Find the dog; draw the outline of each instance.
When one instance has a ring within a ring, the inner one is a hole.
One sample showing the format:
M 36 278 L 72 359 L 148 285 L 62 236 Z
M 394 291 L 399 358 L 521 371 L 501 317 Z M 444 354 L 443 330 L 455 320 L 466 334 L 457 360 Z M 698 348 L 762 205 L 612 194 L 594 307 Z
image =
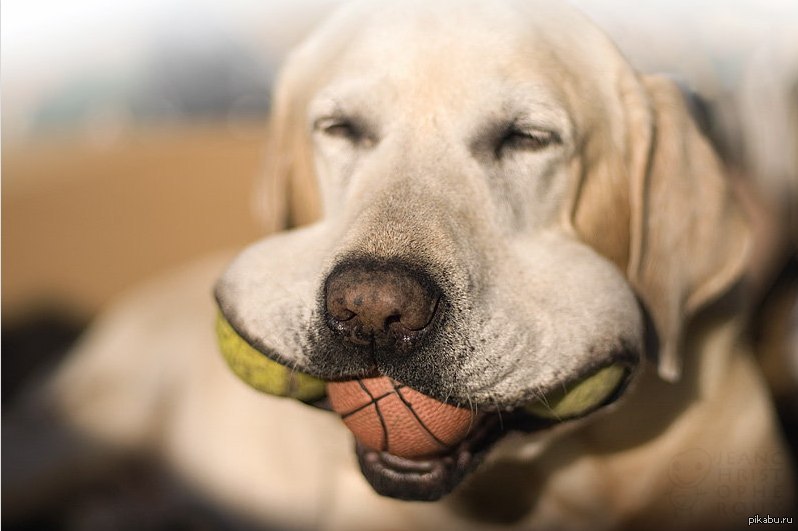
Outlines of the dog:
M 106 316 L 33 402 L 77 431 L 102 442 L 83 461 L 113 460 L 120 450 L 148 449 L 205 497 L 243 519 L 272 528 L 311 529 L 724 529 L 742 525 L 753 515 L 788 515 L 794 499 L 792 467 L 779 433 L 765 385 L 741 338 L 742 278 L 750 241 L 748 226 L 719 159 L 695 124 L 681 89 L 667 78 L 636 73 L 604 34 L 567 5 L 533 0 L 348 3 L 290 56 L 276 91 L 267 173 L 260 193 L 272 227 L 302 226 L 270 236 L 235 257 L 219 257 L 141 294 Z M 240 337 L 268 358 L 297 372 L 332 381 L 383 375 L 438 400 L 475 410 L 476 428 L 449 454 L 426 459 L 440 474 L 420 474 L 409 461 L 357 446 L 337 415 L 293 400 L 262 396 L 236 379 L 217 352 L 211 326 L 216 309 L 194 286 L 214 284 L 219 311 Z M 526 406 L 589 379 L 609 367 L 621 375 L 613 388 L 568 418 L 537 419 Z M 13 492 L 23 506 L 36 484 Z M 205 333 L 195 333 L 196 323 L 209 323 Z

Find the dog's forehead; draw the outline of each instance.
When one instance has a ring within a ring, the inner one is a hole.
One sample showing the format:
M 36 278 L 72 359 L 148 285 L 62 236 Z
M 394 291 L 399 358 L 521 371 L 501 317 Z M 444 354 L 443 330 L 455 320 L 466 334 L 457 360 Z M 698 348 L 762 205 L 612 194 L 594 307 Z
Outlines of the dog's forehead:
M 506 94 L 506 100 L 524 99 L 545 105 L 579 104 L 587 87 L 593 94 L 614 91 L 608 72 L 625 63 L 605 35 L 580 13 L 563 3 L 532 0 L 470 0 L 425 2 L 382 0 L 348 5 L 318 30 L 295 56 L 309 83 L 316 87 L 316 94 L 342 96 L 384 90 L 392 94 L 380 94 L 382 102 L 387 95 L 393 101 L 405 98 L 437 110 L 453 98 L 465 104 L 471 99 L 476 104 L 502 105 L 495 95 Z

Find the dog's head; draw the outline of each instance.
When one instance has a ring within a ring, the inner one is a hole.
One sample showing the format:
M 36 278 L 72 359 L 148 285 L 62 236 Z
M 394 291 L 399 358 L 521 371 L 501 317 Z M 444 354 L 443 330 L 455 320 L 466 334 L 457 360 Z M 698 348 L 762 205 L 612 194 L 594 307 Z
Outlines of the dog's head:
M 606 37 L 578 13 L 549 1 L 364 2 L 346 7 L 293 54 L 281 77 L 274 108 L 267 211 L 273 219 L 299 224 L 321 215 L 313 226 L 272 236 L 241 253 L 215 289 L 221 311 L 238 334 L 264 355 L 295 370 L 329 381 L 382 374 L 439 400 L 476 409 L 483 429 L 452 452 L 479 453 L 498 437 L 490 419 L 501 410 L 503 429 L 537 429 L 547 423 L 529 417 L 526 406 L 612 367 L 618 384 L 577 413 L 582 417 L 619 397 L 644 356 L 656 359 L 663 378 L 679 378 L 682 324 L 700 307 L 729 287 L 742 270 L 745 226 L 733 204 L 714 154 L 691 121 L 679 92 L 669 81 L 638 77 Z M 455 463 L 447 472 L 419 484 L 400 466 L 363 471 L 383 493 L 408 498 L 436 498 L 453 487 L 475 460 L 444 457 Z M 658 343 L 657 352 L 645 352 L 649 317 Z

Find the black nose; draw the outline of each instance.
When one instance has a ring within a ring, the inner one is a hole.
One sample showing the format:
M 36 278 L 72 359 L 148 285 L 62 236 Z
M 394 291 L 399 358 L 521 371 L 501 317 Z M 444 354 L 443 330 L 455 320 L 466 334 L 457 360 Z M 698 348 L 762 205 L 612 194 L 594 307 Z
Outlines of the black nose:
M 325 295 L 326 299 L 327 323 L 334 333 L 344 341 L 357 345 L 372 345 L 392 348 L 405 352 L 413 348 L 417 340 L 431 324 L 439 305 L 441 291 L 425 276 L 404 267 L 394 265 L 378 267 L 359 265 L 352 265 L 335 269 L 327 279 Z

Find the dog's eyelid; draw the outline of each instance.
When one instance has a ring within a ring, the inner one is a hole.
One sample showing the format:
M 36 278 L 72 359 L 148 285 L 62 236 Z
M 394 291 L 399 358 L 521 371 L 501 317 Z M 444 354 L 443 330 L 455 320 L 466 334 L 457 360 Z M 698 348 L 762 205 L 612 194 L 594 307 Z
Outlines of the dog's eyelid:
M 562 136 L 555 130 L 547 128 L 526 125 L 518 123 L 513 123 L 503 129 L 498 139 L 496 146 L 496 154 L 499 158 L 506 150 L 523 151 L 540 151 L 555 145 L 560 145 L 563 143 Z
M 352 118 L 340 115 L 322 117 L 313 121 L 313 130 L 324 134 L 328 136 L 345 139 L 353 143 L 362 144 L 370 144 L 374 142 L 373 134 L 372 136 L 360 121 Z
M 344 117 L 325 117 L 314 120 L 313 127 L 315 131 L 325 132 L 334 136 L 341 136 L 347 132 L 352 133 L 356 132 L 357 129 L 354 123 L 350 120 Z
M 507 136 L 522 137 L 528 137 L 540 139 L 552 143 L 561 143 L 562 139 L 560 134 L 556 130 L 542 127 L 513 126 L 506 131 Z
M 332 116 L 325 116 L 315 119 L 312 123 L 313 130 L 318 131 L 325 131 L 332 128 L 347 126 L 352 126 L 352 120 L 345 116 L 341 115 L 334 115 Z

